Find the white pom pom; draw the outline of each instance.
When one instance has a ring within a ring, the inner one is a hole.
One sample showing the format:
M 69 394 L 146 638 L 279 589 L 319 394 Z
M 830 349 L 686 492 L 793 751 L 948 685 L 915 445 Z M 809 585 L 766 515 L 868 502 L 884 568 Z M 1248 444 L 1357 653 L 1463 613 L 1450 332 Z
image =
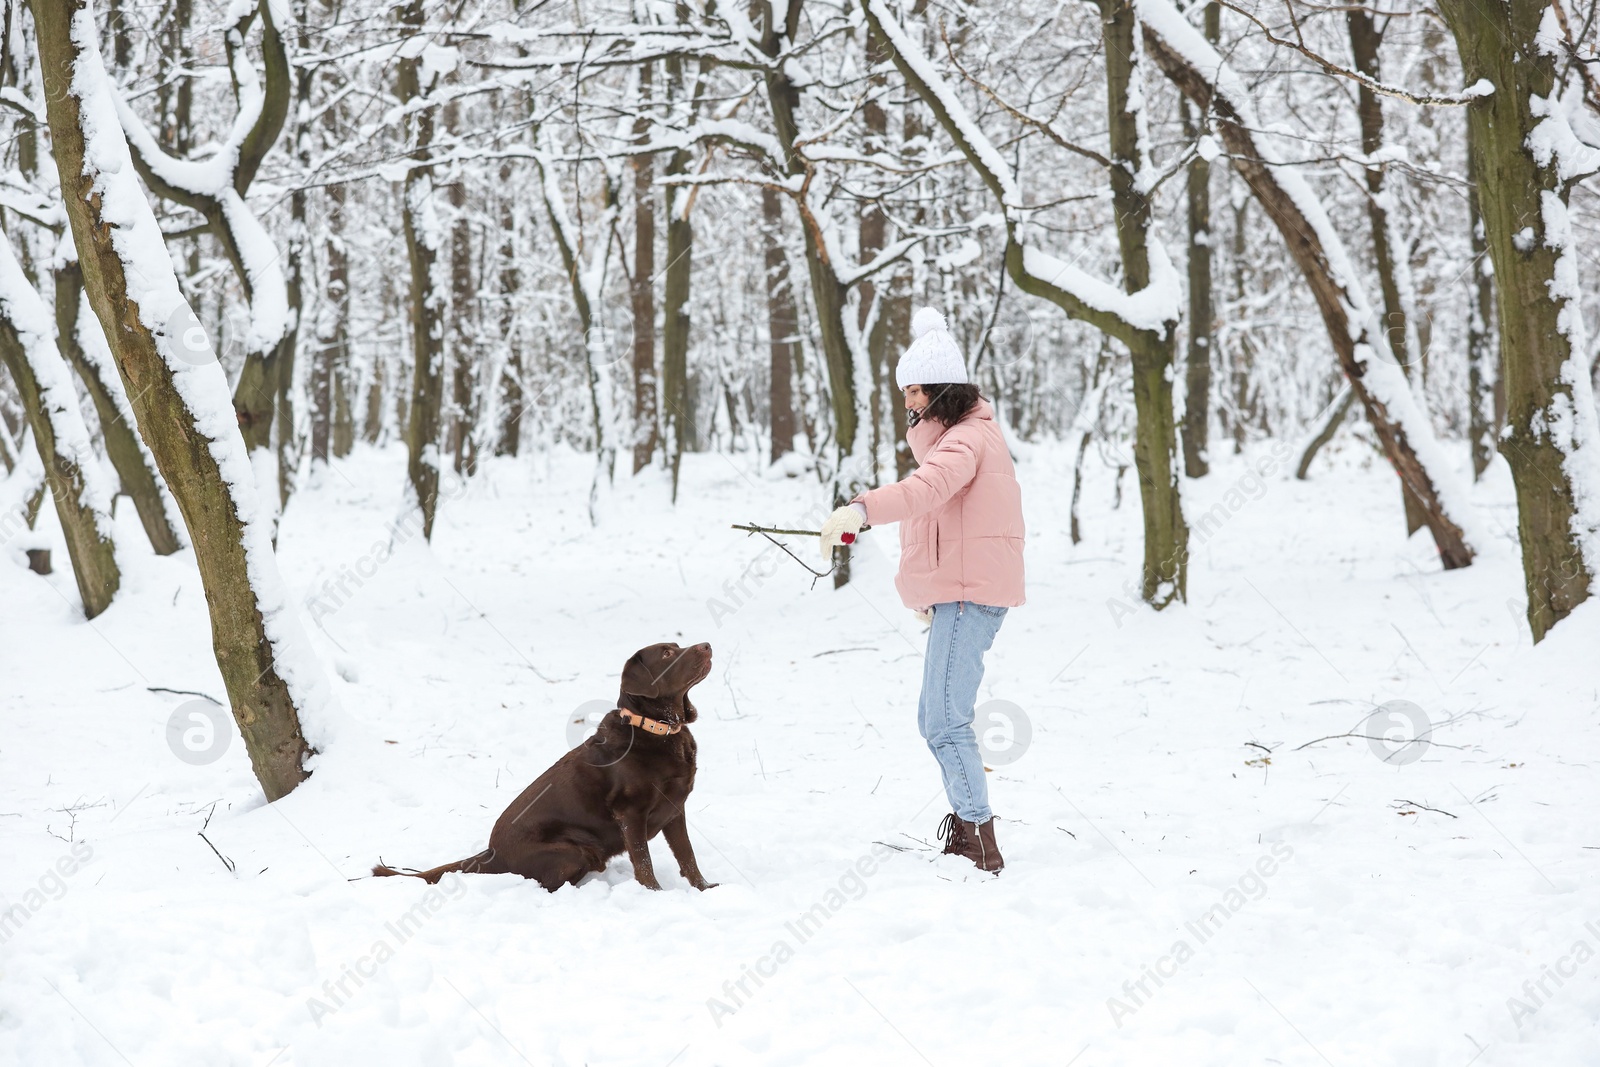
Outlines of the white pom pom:
M 923 307 L 915 313 L 912 322 L 912 333 L 914 339 L 919 339 L 927 333 L 934 330 L 947 331 L 947 325 L 944 316 L 936 309 L 932 307 Z

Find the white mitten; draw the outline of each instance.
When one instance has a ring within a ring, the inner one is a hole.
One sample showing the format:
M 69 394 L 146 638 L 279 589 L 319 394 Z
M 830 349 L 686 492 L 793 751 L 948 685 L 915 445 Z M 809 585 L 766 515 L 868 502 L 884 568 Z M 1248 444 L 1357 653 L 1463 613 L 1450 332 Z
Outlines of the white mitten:
M 934 617 L 932 606 L 914 611 L 915 617 L 921 622 L 926 625 L 931 625 Z
M 835 510 L 823 524 L 820 532 L 821 552 L 824 563 L 831 562 L 833 549 L 837 546 L 854 542 L 865 521 L 863 509 L 850 505 L 846 505 Z M 843 537 L 849 535 L 848 541 Z

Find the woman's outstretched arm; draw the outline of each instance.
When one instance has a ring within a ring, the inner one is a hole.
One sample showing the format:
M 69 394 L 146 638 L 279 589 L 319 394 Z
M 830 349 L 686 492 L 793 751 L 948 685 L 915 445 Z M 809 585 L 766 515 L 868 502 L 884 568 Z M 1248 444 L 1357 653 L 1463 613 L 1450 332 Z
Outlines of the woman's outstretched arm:
M 976 473 L 977 456 L 972 443 L 954 434 L 948 433 L 913 472 L 901 481 L 862 493 L 853 499 L 867 508 L 867 521 L 875 525 L 897 522 L 928 512 L 940 506 L 971 482 Z

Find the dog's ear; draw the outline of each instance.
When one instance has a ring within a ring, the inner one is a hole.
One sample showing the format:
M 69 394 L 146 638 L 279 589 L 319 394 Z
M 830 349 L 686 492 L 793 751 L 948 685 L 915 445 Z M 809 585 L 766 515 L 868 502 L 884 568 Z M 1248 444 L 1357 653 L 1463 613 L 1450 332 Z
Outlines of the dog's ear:
M 650 648 L 638 650 L 625 664 L 621 679 L 621 690 L 623 694 L 649 698 L 657 698 L 661 695 L 662 673 L 648 664 L 647 659 Z

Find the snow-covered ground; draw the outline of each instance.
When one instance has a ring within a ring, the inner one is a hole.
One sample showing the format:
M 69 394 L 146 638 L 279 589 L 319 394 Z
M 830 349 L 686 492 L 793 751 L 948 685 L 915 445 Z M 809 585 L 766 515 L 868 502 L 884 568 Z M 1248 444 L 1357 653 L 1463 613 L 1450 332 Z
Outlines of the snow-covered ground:
M 404 456 L 363 449 L 295 497 L 283 520 L 280 561 L 340 696 L 337 718 L 307 725 L 323 746 L 313 778 L 280 804 L 264 805 L 237 736 L 215 762 L 185 763 L 169 747 L 168 719 L 195 698 L 150 687 L 222 694 L 192 557 L 151 558 L 125 499 L 117 516 L 127 580 L 112 610 L 86 624 L 67 570 L 41 580 L 8 544 L 0 566 L 0 967 L 0 1063 L 35 1065 L 666 1064 L 1282 1064 L 1590 1067 L 1600 1054 L 1600 773 L 1600 604 L 1590 603 L 1535 650 L 1524 621 L 1511 489 L 1502 465 L 1472 499 L 1496 540 L 1470 570 L 1442 574 L 1426 534 L 1406 542 L 1394 475 L 1349 437 L 1306 484 L 1292 481 L 1286 449 L 1220 457 L 1211 478 L 1184 486 L 1194 537 L 1188 605 L 1156 615 L 1136 602 L 1140 520 L 1133 472 L 1114 511 L 1110 473 L 1092 462 L 1080 546 L 1067 537 L 1071 451 L 1031 449 L 1019 465 L 1029 526 L 1029 605 L 1012 611 L 991 654 L 982 698 L 1016 705 L 1032 727 L 1026 750 L 989 776 L 1007 868 L 997 880 L 929 847 L 946 802 L 914 721 L 924 634 L 893 593 L 894 529 L 867 533 L 851 586 L 837 592 L 729 522 L 799 523 L 822 499 L 814 478 L 767 480 L 752 456 L 689 455 L 676 510 L 656 476 L 619 484 L 588 523 L 589 456 L 496 461 L 443 507 L 433 546 L 386 532 L 399 507 Z M 697 695 L 700 766 L 689 826 L 712 892 L 688 889 L 659 839 L 654 850 L 665 893 L 642 891 L 621 858 L 603 876 L 553 894 L 512 876 L 463 876 L 441 884 L 363 877 L 375 861 L 426 867 L 478 851 L 502 807 L 567 747 L 569 720 L 588 701 L 612 701 L 625 656 L 656 640 L 711 641 L 716 665 Z M 1432 724 L 1428 746 L 1340 739 L 1393 700 L 1385 714 L 1397 736 Z

